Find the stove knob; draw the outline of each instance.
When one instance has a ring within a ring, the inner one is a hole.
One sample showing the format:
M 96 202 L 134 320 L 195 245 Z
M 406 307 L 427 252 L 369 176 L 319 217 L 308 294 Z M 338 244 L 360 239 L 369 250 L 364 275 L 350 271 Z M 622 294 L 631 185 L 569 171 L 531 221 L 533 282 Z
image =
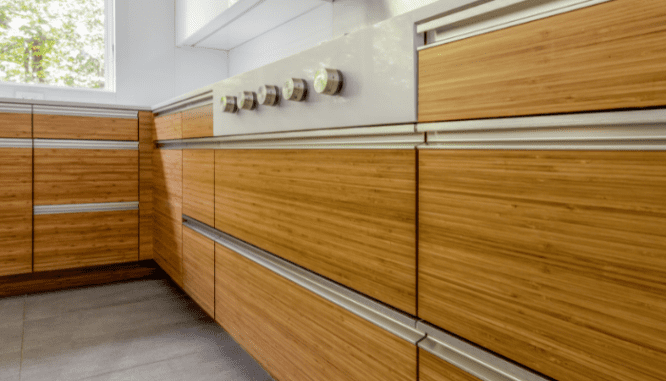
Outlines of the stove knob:
M 277 104 L 279 100 L 279 92 L 277 86 L 267 85 L 262 85 L 258 90 L 257 96 L 259 104 L 266 106 L 273 106 Z
M 241 93 L 240 91 L 238 98 L 239 98 L 238 107 L 247 110 L 251 110 L 255 109 L 257 104 L 256 95 L 254 92 L 248 91 L 242 91 Z
M 223 112 L 226 112 L 233 113 L 237 111 L 237 106 L 236 97 L 232 96 L 222 96 L 221 101 Z
M 282 89 L 283 97 L 288 100 L 293 101 L 303 101 L 307 94 L 307 83 L 304 79 L 289 78 L 285 83 Z
M 326 68 L 321 68 L 316 72 L 314 80 L 314 87 L 316 92 L 321 94 L 332 95 L 339 93 L 342 87 L 343 83 L 343 79 L 342 74 L 339 70 Z

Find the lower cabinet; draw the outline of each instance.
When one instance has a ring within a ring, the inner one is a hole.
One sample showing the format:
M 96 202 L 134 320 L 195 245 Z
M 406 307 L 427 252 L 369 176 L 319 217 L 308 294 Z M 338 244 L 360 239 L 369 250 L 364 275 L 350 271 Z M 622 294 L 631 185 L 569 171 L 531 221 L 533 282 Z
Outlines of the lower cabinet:
M 419 381 L 482 381 L 482 380 L 470 374 L 443 360 L 423 349 L 419 349 Z
M 43 271 L 74 268 L 138 261 L 138 211 L 134 210 L 122 211 L 34 215 L 34 272 Z
M 412 344 L 343 309 L 221 245 L 215 244 L 215 256 L 216 320 L 256 359 L 278 380 L 349 380 L 370 381 L 417 380 L 417 348 Z
M 184 289 L 209 315 L 214 317 L 214 283 L 215 245 L 214 241 L 200 234 L 189 228 L 184 226 L 183 229 L 183 283 Z

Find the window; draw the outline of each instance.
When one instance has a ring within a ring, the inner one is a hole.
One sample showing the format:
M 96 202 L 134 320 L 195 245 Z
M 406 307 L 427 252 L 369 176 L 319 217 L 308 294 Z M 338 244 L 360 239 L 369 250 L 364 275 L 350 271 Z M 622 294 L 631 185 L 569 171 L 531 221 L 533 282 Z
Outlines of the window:
M 114 77 L 114 60 L 113 0 L 0 0 L 0 82 L 80 88 L 115 90 Z

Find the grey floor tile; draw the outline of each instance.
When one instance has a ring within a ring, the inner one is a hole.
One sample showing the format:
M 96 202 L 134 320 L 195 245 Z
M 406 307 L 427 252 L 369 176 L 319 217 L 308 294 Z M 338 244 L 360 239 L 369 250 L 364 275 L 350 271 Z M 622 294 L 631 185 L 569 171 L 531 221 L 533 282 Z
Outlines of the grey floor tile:
M 0 298 L 0 325 L 10 322 L 21 321 L 23 320 L 24 312 L 24 308 L 26 297 L 24 296 L 17 296 L 19 297 Z
M 139 281 L 120 283 L 44 293 L 26 296 L 25 320 L 36 320 L 68 313 L 124 304 L 146 300 L 162 296 L 174 295 L 180 292 L 166 280 L 143 280 Z
M 23 326 L 23 321 L 14 321 L 12 322 L 0 323 L 0 381 L 19 381 L 19 374 L 21 358 L 21 349 Z

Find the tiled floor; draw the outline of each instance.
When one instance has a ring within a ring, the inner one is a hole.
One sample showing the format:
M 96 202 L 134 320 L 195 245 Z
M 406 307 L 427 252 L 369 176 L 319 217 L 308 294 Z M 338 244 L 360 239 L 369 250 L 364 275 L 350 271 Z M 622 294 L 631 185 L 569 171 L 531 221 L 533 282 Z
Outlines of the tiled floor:
M 258 381 L 271 380 L 268 374 L 221 328 L 201 311 L 193 301 L 165 280 L 143 280 L 131 282 L 0 299 L 0 381 L 32 381 L 83 380 L 105 381 L 126 380 L 190 381 L 207 380 Z

